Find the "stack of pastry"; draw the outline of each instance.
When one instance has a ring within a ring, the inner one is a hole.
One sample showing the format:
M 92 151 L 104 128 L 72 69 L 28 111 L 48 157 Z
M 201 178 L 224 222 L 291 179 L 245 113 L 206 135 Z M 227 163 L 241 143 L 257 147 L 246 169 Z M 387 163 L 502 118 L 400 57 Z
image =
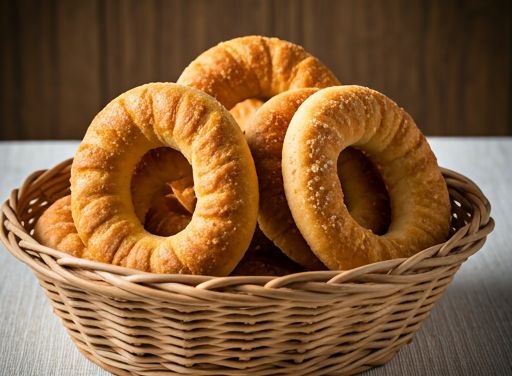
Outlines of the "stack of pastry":
M 447 188 L 430 147 L 410 116 L 387 97 L 371 89 L 355 86 L 343 86 L 321 62 L 294 44 L 273 38 L 245 37 L 222 43 L 205 52 L 187 67 L 176 83 L 152 83 L 133 89 L 113 100 L 94 119 L 77 151 L 72 167 L 71 182 L 72 194 L 57 201 L 45 211 L 35 226 L 34 238 L 42 244 L 78 257 L 158 273 L 178 273 L 222 276 L 233 275 L 281 275 L 310 270 L 345 270 L 391 258 L 408 257 L 424 249 L 447 240 L 450 224 L 450 206 Z

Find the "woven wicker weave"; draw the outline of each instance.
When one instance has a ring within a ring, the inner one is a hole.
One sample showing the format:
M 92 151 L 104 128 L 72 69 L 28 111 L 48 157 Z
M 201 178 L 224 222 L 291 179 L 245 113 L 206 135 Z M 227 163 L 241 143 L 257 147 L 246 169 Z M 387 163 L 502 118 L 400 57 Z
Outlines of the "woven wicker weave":
M 285 277 L 216 277 L 181 275 L 156 275 L 75 258 L 38 244 L 30 235 L 37 219 L 49 204 L 69 193 L 70 159 L 47 171 L 38 171 L 29 176 L 22 187 L 14 192 L 2 208 L 0 238 L 9 251 L 17 258 L 31 267 L 78 349 L 89 359 L 109 371 L 119 375 L 162 375 L 162 371 L 183 375 L 350 375 L 388 362 L 403 345 L 411 342 L 414 335 L 463 262 L 482 247 L 494 226 L 488 201 L 475 184 L 463 176 L 445 169 L 443 173 L 449 187 L 453 207 L 452 236 L 448 242 L 425 250 L 410 258 L 386 261 L 347 271 L 328 271 L 293 274 Z

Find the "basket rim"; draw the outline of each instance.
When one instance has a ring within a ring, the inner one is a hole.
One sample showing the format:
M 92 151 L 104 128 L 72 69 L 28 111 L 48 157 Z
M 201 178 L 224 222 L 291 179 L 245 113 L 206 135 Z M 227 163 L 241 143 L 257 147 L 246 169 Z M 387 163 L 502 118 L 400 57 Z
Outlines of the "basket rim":
M 292 274 L 280 277 L 254 276 L 231 276 L 223 277 L 176 274 L 157 274 L 78 258 L 37 243 L 27 231 L 18 217 L 18 207 L 21 210 L 31 202 L 39 200 L 41 196 L 48 196 L 39 186 L 53 180 L 57 183 L 48 190 L 53 194 L 58 194 L 61 186 L 69 191 L 69 179 L 65 178 L 69 173 L 73 157 L 60 163 L 51 169 L 36 171 L 28 176 L 21 188 L 13 190 L 9 199 L 2 205 L 0 215 L 1 226 L 0 239 L 9 252 L 32 269 L 36 275 L 43 275 L 75 286 L 90 287 L 92 281 L 98 285 L 94 290 L 102 294 L 102 285 L 98 281 L 125 289 L 129 289 L 135 285 L 148 289 L 142 293 L 151 295 L 151 291 L 163 298 L 170 292 L 174 295 L 188 292 L 182 290 L 193 289 L 212 293 L 221 290 L 251 286 L 266 290 L 287 290 L 317 283 L 334 286 L 349 284 L 353 287 L 362 276 L 383 274 L 404 277 L 414 269 L 421 269 L 459 265 L 478 250 L 484 245 L 487 235 L 494 230 L 494 221 L 490 216 L 491 206 L 488 200 L 476 184 L 465 176 L 445 168 L 440 168 L 448 186 L 450 195 L 460 204 L 471 205 L 475 213 L 465 225 L 461 227 L 445 242 L 426 249 L 410 257 L 388 260 L 362 266 L 351 270 L 321 271 L 310 271 Z M 311 293 L 307 296 L 295 297 L 311 300 Z

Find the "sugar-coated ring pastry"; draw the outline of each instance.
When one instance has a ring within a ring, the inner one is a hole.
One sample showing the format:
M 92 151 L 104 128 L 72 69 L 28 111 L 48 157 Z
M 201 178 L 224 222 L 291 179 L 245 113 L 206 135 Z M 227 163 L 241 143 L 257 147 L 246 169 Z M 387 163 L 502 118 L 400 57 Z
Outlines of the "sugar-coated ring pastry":
M 284 190 L 281 165 L 283 144 L 289 124 L 297 110 L 304 101 L 319 90 L 315 88 L 304 88 L 287 91 L 272 98 L 260 108 L 246 129 L 245 136 L 251 150 L 255 163 L 258 176 L 260 193 L 260 204 L 258 222 L 263 233 L 277 245 L 288 257 L 311 270 L 321 270 L 326 268 L 312 251 L 295 225 L 292 214 L 289 209 Z M 386 231 L 390 221 L 389 199 L 385 187 L 377 170 L 362 153 L 352 148 L 348 148 L 340 154 L 338 161 L 338 173 L 343 186 L 349 211 L 356 222 L 376 233 L 382 233 Z
M 140 160 L 135 167 L 132 175 L 131 188 L 132 200 L 135 212 L 140 222 L 144 224 L 146 214 L 150 207 L 153 198 L 156 192 L 160 190 L 168 183 L 186 178 L 192 179 L 192 168 L 188 161 L 179 151 L 166 147 L 160 147 L 148 151 Z M 163 193 L 158 196 L 164 196 Z
M 76 257 L 82 257 L 85 247 L 77 232 L 72 216 L 71 209 L 71 196 L 67 195 L 54 202 L 49 208 L 47 208 L 38 220 L 34 228 L 33 236 L 36 241 L 43 245 L 66 253 Z
M 265 102 L 259 99 L 255 98 L 250 98 L 236 104 L 233 108 L 231 108 L 230 112 L 242 130 L 244 131 L 250 122 L 252 118 L 257 111 Z
M 315 254 L 331 270 L 344 270 L 383 260 L 410 256 L 428 247 L 444 242 L 447 238 L 450 226 L 450 204 L 447 188 L 434 155 L 424 137 L 408 114 L 387 97 L 371 89 L 354 86 L 343 86 L 321 90 L 314 94 L 303 103 L 292 119 L 283 143 L 283 176 L 285 192 L 295 223 Z M 386 234 L 378 236 L 360 226 L 349 214 L 343 202 L 343 193 L 336 171 L 336 162 L 341 151 L 351 145 L 363 151 L 379 169 L 388 191 L 392 210 L 392 221 Z
M 220 43 L 201 54 L 186 68 L 178 79 L 177 83 L 201 89 L 215 98 L 229 110 L 238 103 L 250 98 L 268 99 L 276 95 L 291 89 L 309 87 L 323 88 L 340 84 L 327 67 L 301 47 L 289 42 L 278 39 L 259 36 L 247 36 Z
M 85 258 L 146 271 L 161 273 L 178 273 L 225 276 L 231 272 L 242 258 L 249 244 L 256 225 L 258 202 L 257 179 L 253 160 L 242 132 L 228 111 L 213 98 L 197 89 L 170 83 L 153 83 L 133 89 L 115 99 L 104 109 L 94 119 L 77 151 L 71 171 L 72 213 L 78 232 L 86 247 Z M 150 150 L 162 146 L 171 147 L 179 151 L 191 162 L 197 203 L 191 222 L 184 230 L 173 236 L 161 237 L 148 233 L 136 217 L 131 201 L 130 182 L 133 169 L 142 156 Z

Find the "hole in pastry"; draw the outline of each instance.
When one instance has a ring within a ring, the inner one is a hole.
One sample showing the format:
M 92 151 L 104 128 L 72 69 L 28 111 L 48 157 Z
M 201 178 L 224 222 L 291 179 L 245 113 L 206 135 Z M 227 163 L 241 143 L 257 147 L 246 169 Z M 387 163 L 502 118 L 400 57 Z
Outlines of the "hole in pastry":
M 381 175 L 378 169 L 362 151 L 354 148 L 348 147 L 339 154 L 337 166 L 338 177 L 344 194 L 344 202 L 352 218 L 362 227 L 372 231 L 375 235 L 382 235 L 387 232 L 391 221 L 391 209 L 389 195 Z
M 147 231 L 155 235 L 164 236 L 172 236 L 184 230 L 191 221 L 196 202 L 193 182 L 192 167 L 181 153 L 168 147 L 162 147 L 151 150 L 143 156 L 134 169 L 131 185 L 132 201 L 135 213 Z
M 236 104 L 230 111 L 231 115 L 232 115 L 240 127 L 244 133 L 247 126 L 248 126 L 254 115 L 257 111 L 265 102 L 264 100 L 257 98 L 250 98 Z

